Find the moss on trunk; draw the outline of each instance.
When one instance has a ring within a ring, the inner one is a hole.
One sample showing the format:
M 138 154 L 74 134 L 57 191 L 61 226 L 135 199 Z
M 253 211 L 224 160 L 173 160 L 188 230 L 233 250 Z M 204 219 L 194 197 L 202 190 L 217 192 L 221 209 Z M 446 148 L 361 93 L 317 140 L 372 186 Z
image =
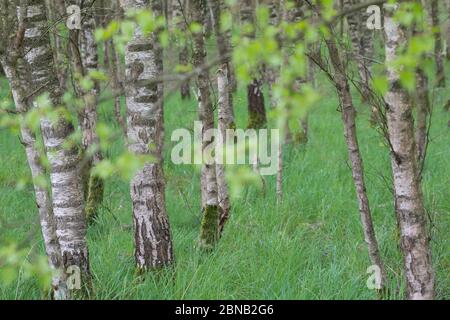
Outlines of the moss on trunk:
M 205 250 L 209 250 L 213 249 L 219 237 L 219 210 L 218 206 L 212 205 L 214 206 L 206 206 L 203 211 L 203 217 L 201 225 L 200 237 L 199 244 L 200 249 Z
M 87 191 L 86 202 L 86 206 L 85 211 L 88 224 L 94 222 L 97 217 L 99 208 L 103 200 L 104 190 L 104 180 L 94 175 L 90 175 Z

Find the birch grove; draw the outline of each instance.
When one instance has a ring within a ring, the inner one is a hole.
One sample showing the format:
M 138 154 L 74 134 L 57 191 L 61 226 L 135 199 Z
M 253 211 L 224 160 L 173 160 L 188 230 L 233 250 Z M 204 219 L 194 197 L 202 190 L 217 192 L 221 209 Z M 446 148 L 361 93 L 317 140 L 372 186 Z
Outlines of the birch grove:
M 0 0 L 0 202 L 0 300 L 193 299 L 313 299 L 444 300 L 449 298 L 447 265 L 449 216 L 448 177 L 449 152 L 448 117 L 449 1 L 275 0 Z M 207 315 L 212 310 L 184 305 L 175 309 L 175 315 Z

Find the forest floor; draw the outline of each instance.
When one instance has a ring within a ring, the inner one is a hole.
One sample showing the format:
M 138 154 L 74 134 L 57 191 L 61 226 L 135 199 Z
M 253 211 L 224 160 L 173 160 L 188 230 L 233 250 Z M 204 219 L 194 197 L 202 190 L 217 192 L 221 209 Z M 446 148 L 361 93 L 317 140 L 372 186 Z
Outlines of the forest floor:
M 136 280 L 134 273 L 133 237 L 128 183 L 114 177 L 107 181 L 104 203 L 96 223 L 89 228 L 88 233 L 91 267 L 94 276 L 95 298 L 104 299 L 377 299 L 376 291 L 367 289 L 366 282 L 369 276 L 366 271 L 370 264 L 359 218 L 358 208 L 343 133 L 341 116 L 337 110 L 337 99 L 334 91 L 326 86 L 320 89 L 322 98 L 310 113 L 310 136 L 307 146 L 286 146 L 284 164 L 284 202 L 277 207 L 275 193 L 275 177 L 267 177 L 265 196 L 254 187 L 247 188 L 240 199 L 233 200 L 232 216 L 216 249 L 210 254 L 201 253 L 196 248 L 200 225 L 200 201 L 199 170 L 193 166 L 176 166 L 170 162 L 171 132 L 177 128 L 191 128 L 198 114 L 195 101 L 182 102 L 177 94 L 168 97 L 165 104 L 166 150 L 165 171 L 167 182 L 167 210 L 170 218 L 176 259 L 175 271 L 148 275 L 145 279 Z M 387 267 L 391 299 L 403 298 L 402 258 L 398 247 L 399 241 L 389 182 L 391 178 L 389 154 L 381 136 L 369 124 L 369 107 L 358 105 L 358 134 L 366 172 L 367 188 L 382 256 Z M 423 187 L 427 211 L 431 220 L 433 260 L 436 272 L 437 299 L 450 299 L 449 231 L 450 227 L 450 137 L 448 125 L 449 115 L 442 110 L 442 102 L 438 98 L 432 120 L 431 139 L 423 179 Z M 43 254 L 43 245 L 38 226 L 39 222 L 31 184 L 17 189 L 17 182 L 29 174 L 24 151 L 17 135 L 0 128 L 0 217 L 11 226 L 0 233 L 0 240 L 21 242 L 34 230 L 30 248 Z M 0 285 L 0 299 L 36 299 L 43 298 L 35 279 L 20 279 L 7 287 Z M 240 90 L 234 100 L 238 127 L 245 127 L 247 119 L 245 90 Z M 113 118 L 112 103 L 106 102 L 101 105 L 100 118 L 118 129 Z M 108 149 L 108 156 L 113 157 L 123 151 L 123 144 L 119 141 Z M 7 94 L 5 81 L 0 81 L 0 98 Z

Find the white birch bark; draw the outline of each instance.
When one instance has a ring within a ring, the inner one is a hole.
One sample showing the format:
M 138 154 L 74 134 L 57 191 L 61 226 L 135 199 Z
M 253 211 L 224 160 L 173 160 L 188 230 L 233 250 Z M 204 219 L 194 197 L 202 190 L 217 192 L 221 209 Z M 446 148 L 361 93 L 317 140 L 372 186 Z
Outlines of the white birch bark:
M 216 166 L 213 159 L 212 161 L 203 163 L 202 168 L 202 177 L 201 181 L 202 187 L 202 209 L 203 215 L 200 234 L 199 246 L 203 249 L 212 249 L 219 237 L 219 216 L 218 197 L 216 171 Z M 214 128 L 214 115 L 209 86 L 210 84 L 208 70 L 202 70 L 197 78 L 197 85 L 199 93 L 198 98 L 199 118 L 202 123 L 202 153 L 212 143 L 211 138 L 206 136 L 207 131 Z M 193 33 L 193 64 L 195 68 L 202 68 L 206 61 L 206 52 L 204 42 L 204 33 Z M 192 21 L 201 25 L 205 21 L 203 4 L 203 0 L 192 0 Z
M 130 186 L 130 191 L 133 208 L 133 217 L 135 236 L 135 259 L 138 270 L 156 269 L 173 264 L 174 260 L 170 228 L 165 203 L 165 183 L 162 164 L 162 151 L 164 134 L 163 127 L 163 82 L 148 84 L 149 81 L 153 81 L 163 73 L 163 51 L 157 41 L 157 32 L 147 36 L 143 35 L 141 29 L 137 26 L 133 38 L 126 44 L 125 59 L 126 68 L 125 85 L 127 112 L 127 131 L 129 151 L 136 155 L 151 155 L 155 158 L 154 162 L 145 164 L 143 169 L 139 170 L 132 179 Z M 155 15 L 161 15 L 163 11 L 159 0 L 121 0 L 121 5 L 124 10 L 133 9 L 152 9 Z M 150 150 L 152 143 L 155 148 Z
M 42 235 L 44 240 L 44 245 L 48 260 L 49 265 L 53 273 L 52 280 L 52 298 L 56 300 L 64 300 L 68 298 L 68 295 L 62 257 L 58 240 L 56 234 L 56 224 L 53 212 L 50 195 L 46 187 L 36 182 L 46 177 L 46 171 L 41 162 L 41 155 L 36 146 L 36 135 L 22 120 L 20 123 L 21 141 L 25 149 L 27 160 L 31 173 L 35 194 L 36 203 L 39 213 L 40 222 Z M 26 73 L 19 74 L 18 69 L 24 69 L 24 62 L 19 60 L 14 63 L 10 63 L 7 58 L 0 58 L 0 61 L 10 85 L 16 110 L 21 113 L 25 113 L 30 110 L 25 93 L 25 89 L 29 82 L 24 79 Z M 17 64 L 22 64 L 21 68 Z
M 418 167 L 416 159 L 416 146 L 414 140 L 414 129 L 411 104 L 406 90 L 401 87 L 399 74 L 400 70 L 392 66 L 392 62 L 397 58 L 398 50 L 407 42 L 405 30 L 392 18 L 399 5 L 385 5 L 386 63 L 388 67 L 388 77 L 390 84 L 390 89 L 385 98 L 386 104 L 386 112 L 390 143 L 392 147 L 391 154 L 391 160 L 393 176 L 395 209 L 400 230 L 401 246 L 404 258 L 404 270 L 407 286 L 407 295 L 409 299 L 433 299 L 435 294 L 434 289 L 434 274 L 432 266 L 431 252 L 427 230 L 427 219 L 423 201 L 423 197 L 418 172 Z
M 84 191 L 86 202 L 86 215 L 89 222 L 94 220 L 97 214 L 99 205 L 102 201 L 104 184 L 103 180 L 98 177 L 91 175 L 91 168 L 100 162 L 103 158 L 102 154 L 99 147 L 99 138 L 96 131 L 98 119 L 97 109 L 98 105 L 99 85 L 95 81 L 93 88 L 89 90 L 85 90 L 74 80 L 77 93 L 83 100 L 85 106 L 79 111 L 78 118 L 82 136 L 81 143 L 84 153 L 84 166 L 82 169 Z M 87 76 L 90 72 L 98 69 L 98 59 L 97 46 L 94 35 L 95 27 L 95 21 L 92 11 L 93 1 L 69 0 L 66 5 L 75 5 L 79 6 L 84 14 L 82 16 L 81 30 L 74 29 L 69 31 L 69 56 L 73 73 L 83 77 Z
M 73 132 L 73 125 L 60 115 L 55 123 L 47 118 L 41 119 L 41 128 L 48 159 L 50 164 L 50 177 L 52 189 L 52 202 L 53 210 L 56 221 L 56 231 L 65 268 L 74 267 L 79 268 L 83 290 L 89 290 L 91 280 L 88 251 L 86 239 L 86 223 L 84 211 L 83 189 L 80 177 L 80 157 L 76 148 L 66 149 L 63 144 Z M 32 83 L 35 94 L 48 93 L 53 106 L 60 106 L 62 94 L 54 65 L 48 32 L 44 0 L 28 0 L 26 8 L 26 27 L 24 40 L 26 53 L 25 58 L 30 67 Z
M 229 96 L 230 92 L 228 79 L 228 67 L 227 63 L 224 63 L 217 73 L 218 93 L 219 98 L 218 105 L 218 130 L 221 137 L 218 142 L 218 147 L 223 148 L 225 147 L 227 139 L 226 131 L 234 126 L 234 118 L 233 111 L 230 107 Z M 216 169 L 218 189 L 218 203 L 220 208 L 219 225 L 219 232 L 222 233 L 225 224 L 229 218 L 230 214 L 230 203 L 228 185 L 226 179 L 224 164 L 217 164 Z
M 232 93 L 236 90 L 237 85 L 234 67 L 231 60 L 232 47 L 231 40 L 231 29 L 223 30 L 223 26 L 221 24 L 221 20 L 222 14 L 227 8 L 225 4 L 224 0 L 208 0 L 208 4 L 210 8 L 212 16 L 213 26 L 214 31 L 216 36 L 216 42 L 219 54 L 222 59 L 222 63 L 227 63 L 228 86 L 230 91 L 228 100 L 229 100 L 231 110 L 233 107 Z

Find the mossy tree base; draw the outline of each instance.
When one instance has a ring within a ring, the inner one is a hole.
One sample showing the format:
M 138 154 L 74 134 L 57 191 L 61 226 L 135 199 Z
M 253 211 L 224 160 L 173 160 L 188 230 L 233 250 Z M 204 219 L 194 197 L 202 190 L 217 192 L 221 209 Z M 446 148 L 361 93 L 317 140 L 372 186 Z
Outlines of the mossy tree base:
M 93 175 L 89 176 L 89 181 L 87 189 L 86 202 L 86 206 L 85 211 L 88 224 L 90 224 L 94 222 L 98 215 L 98 211 L 103 201 L 104 191 L 104 183 L 103 179 Z
M 201 227 L 199 243 L 199 249 L 208 251 L 212 250 L 215 246 L 219 238 L 219 210 L 218 206 L 215 205 L 211 206 L 206 206 L 203 211 L 203 218 L 201 223 Z

